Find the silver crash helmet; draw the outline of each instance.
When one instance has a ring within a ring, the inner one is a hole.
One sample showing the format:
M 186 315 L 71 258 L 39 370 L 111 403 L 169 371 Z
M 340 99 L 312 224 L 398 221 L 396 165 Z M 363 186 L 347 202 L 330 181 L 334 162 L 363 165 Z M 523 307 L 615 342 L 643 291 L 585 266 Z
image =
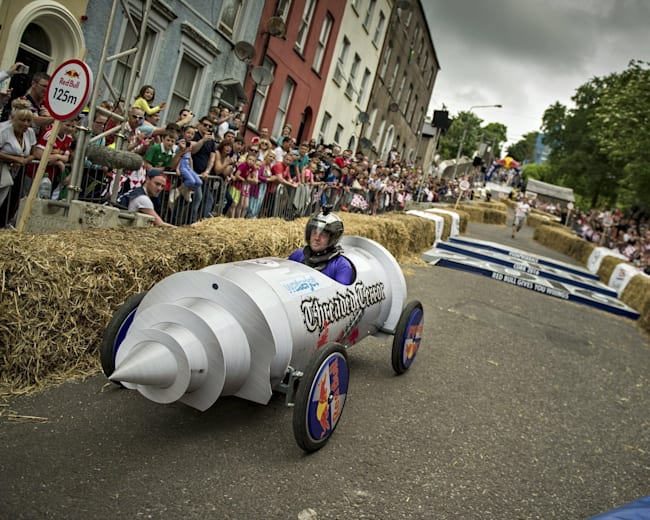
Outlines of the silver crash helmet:
M 322 212 L 310 218 L 306 226 L 305 233 L 305 239 L 307 244 L 309 244 L 312 231 L 327 232 L 329 236 L 327 247 L 328 249 L 337 245 L 344 231 L 344 226 L 342 220 L 336 215 L 327 211 L 322 211 Z

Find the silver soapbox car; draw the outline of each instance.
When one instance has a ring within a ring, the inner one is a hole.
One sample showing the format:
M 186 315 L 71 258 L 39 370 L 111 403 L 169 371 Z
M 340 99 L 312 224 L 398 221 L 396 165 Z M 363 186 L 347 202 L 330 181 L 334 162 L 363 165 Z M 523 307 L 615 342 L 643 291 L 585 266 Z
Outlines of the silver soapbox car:
M 349 374 L 346 349 L 369 335 L 392 335 L 392 366 L 397 374 L 403 374 L 411 366 L 420 344 L 423 324 L 423 309 L 419 301 L 406 302 L 406 284 L 398 263 L 384 247 L 368 238 L 342 237 L 341 244 L 356 273 L 352 285 L 342 285 L 308 266 L 285 259 L 271 257 L 213 265 L 197 271 L 179 272 L 164 279 L 146 292 L 131 297 L 116 311 L 105 332 L 101 348 L 102 369 L 109 379 L 158 403 L 182 402 L 204 412 L 221 396 L 234 396 L 267 405 L 274 391 L 284 393 L 287 405 L 294 406 L 293 429 L 297 444 L 307 452 L 317 451 L 327 442 L 339 422 L 348 391 Z

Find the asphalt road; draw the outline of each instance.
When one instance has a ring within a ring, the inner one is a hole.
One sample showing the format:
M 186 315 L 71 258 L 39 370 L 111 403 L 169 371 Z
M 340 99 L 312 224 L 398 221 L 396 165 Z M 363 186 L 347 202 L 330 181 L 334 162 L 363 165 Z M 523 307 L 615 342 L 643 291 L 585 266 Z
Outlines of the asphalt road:
M 292 439 L 291 411 L 278 396 L 267 407 L 225 397 L 203 414 L 181 404 L 162 406 L 149 402 L 137 393 L 118 389 L 100 376 L 5 401 L 0 418 L 0 518 L 7 519 L 403 519 L 582 519 L 650 493 L 650 381 L 650 340 L 631 321 L 585 306 L 549 297 L 473 274 L 432 266 L 405 267 L 410 299 L 420 299 L 425 309 L 425 330 L 421 348 L 411 370 L 402 376 L 392 375 L 389 341 L 369 337 L 349 351 L 351 377 L 349 395 L 341 422 L 326 448 L 305 456 Z M 468 236 L 512 244 L 508 228 L 471 224 Z M 518 248 L 569 261 L 532 241 L 526 228 L 513 242 Z M 44 419 L 9 420 L 9 413 Z

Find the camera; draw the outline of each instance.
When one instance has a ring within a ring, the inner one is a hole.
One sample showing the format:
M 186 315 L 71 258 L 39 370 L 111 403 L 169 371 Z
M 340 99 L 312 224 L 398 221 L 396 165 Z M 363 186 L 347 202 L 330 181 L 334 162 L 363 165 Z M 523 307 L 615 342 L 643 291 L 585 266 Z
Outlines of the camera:
M 19 74 L 28 74 L 29 72 L 29 66 L 22 64 L 17 68 L 16 73 Z

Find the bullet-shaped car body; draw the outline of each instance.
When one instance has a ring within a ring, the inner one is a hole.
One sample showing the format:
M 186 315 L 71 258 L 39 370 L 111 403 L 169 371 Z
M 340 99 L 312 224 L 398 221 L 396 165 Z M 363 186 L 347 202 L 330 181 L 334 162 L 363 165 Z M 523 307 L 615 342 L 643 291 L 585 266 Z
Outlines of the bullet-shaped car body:
M 305 265 L 285 259 L 270 257 L 209 266 L 200 270 L 176 273 L 164 279 L 116 315 L 107 330 L 102 347 L 102 366 L 110 379 L 159 403 L 182 402 L 200 410 L 207 410 L 219 397 L 231 395 L 266 405 L 277 389 L 290 394 L 287 402 L 292 403 L 297 384 L 323 348 L 334 344 L 343 348 L 322 363 L 330 363 L 328 374 L 336 372 L 336 390 L 347 389 L 347 366 L 341 367 L 345 360 L 345 349 L 371 334 L 396 334 L 397 329 L 407 327 L 393 342 L 393 366 L 399 374 L 408 368 L 418 348 L 422 330 L 422 307 L 418 304 L 405 315 L 406 285 L 401 269 L 393 257 L 383 246 L 369 239 L 351 236 L 341 239 L 344 254 L 355 268 L 355 277 L 351 285 L 343 285 Z M 311 392 L 315 399 L 325 391 L 322 385 Z M 344 367 L 345 382 L 339 378 Z

